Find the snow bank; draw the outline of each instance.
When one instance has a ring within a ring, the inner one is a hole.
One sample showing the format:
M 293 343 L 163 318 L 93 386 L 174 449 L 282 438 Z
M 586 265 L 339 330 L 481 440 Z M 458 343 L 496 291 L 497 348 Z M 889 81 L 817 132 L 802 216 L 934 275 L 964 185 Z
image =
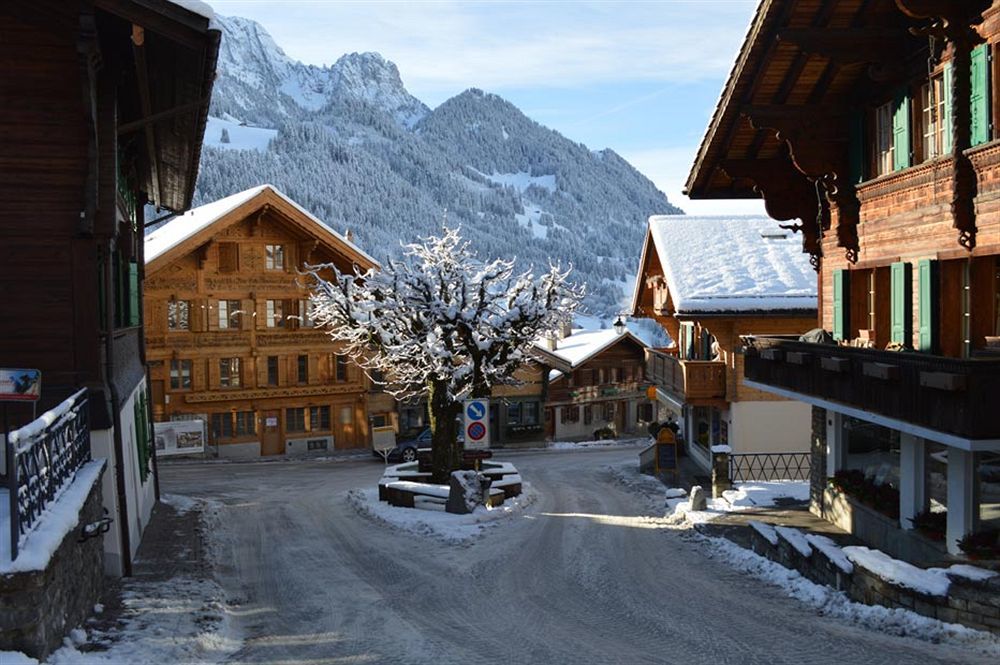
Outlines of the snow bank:
M 79 514 L 93 486 L 97 481 L 105 464 L 105 459 L 98 459 L 87 463 L 78 470 L 73 480 L 67 483 L 57 492 L 56 499 L 45 508 L 31 531 L 22 537 L 17 559 L 10 562 L 9 537 L 9 521 L 4 521 L 0 528 L 4 530 L 0 536 L 0 574 L 6 574 L 40 570 L 45 570 L 51 557 L 68 533 L 79 525 Z
M 628 447 L 646 445 L 650 444 L 650 439 L 647 437 L 643 438 L 607 439 L 604 440 L 570 441 L 550 441 L 547 447 L 554 450 L 573 450 L 591 448 L 624 447 Z
M 714 445 L 710 447 L 713 454 L 731 454 L 732 450 L 731 446 L 727 445 Z
M 849 574 L 853 573 L 854 567 L 853 565 L 840 547 L 828 537 L 817 534 L 807 533 L 805 537 L 809 544 L 822 553 L 835 565 L 844 573 Z
M 665 495 L 667 499 L 683 498 L 687 496 L 687 491 L 682 488 L 669 488 L 665 490 Z
M 906 562 L 891 558 L 883 552 L 862 546 L 849 546 L 842 549 L 845 555 L 855 564 L 863 567 L 890 583 L 930 596 L 947 596 L 950 585 L 950 581 L 943 569 L 922 569 Z
M 945 570 L 949 576 L 956 577 L 960 577 L 969 580 L 979 582 L 985 581 L 999 574 L 993 571 L 965 564 L 956 564 Z
M 179 515 L 185 514 L 199 507 L 199 501 L 183 495 L 167 494 L 161 494 L 160 501 L 169 506 Z
M 792 546 L 802 557 L 810 557 L 812 554 L 812 549 L 804 534 L 797 529 L 784 526 L 776 526 L 775 531 L 778 535 Z
M 481 537 L 489 529 L 513 523 L 513 518 L 525 512 L 537 499 L 537 494 L 529 483 L 523 483 L 521 495 L 507 500 L 503 505 L 493 508 L 479 506 L 471 514 L 459 515 L 433 510 L 417 510 L 392 506 L 379 501 L 376 488 L 352 489 L 345 493 L 348 504 L 362 516 L 372 520 L 416 535 L 434 538 L 457 545 Z
M 247 126 L 237 121 L 210 116 L 209 115 L 204 137 L 204 145 L 227 150 L 252 150 L 260 152 L 266 152 L 270 143 L 278 134 L 278 130 L 265 128 Z M 223 130 L 229 138 L 228 142 L 223 142 Z
M 835 617 L 865 628 L 903 637 L 911 637 L 934 643 L 946 643 L 976 649 L 990 655 L 1000 656 L 1000 636 L 972 629 L 958 624 L 948 623 L 922 616 L 909 610 L 866 605 L 850 601 L 844 593 L 812 582 L 794 571 L 743 548 L 724 538 L 692 534 L 692 538 L 705 543 L 709 554 L 734 568 L 779 588 L 789 596 L 816 610 L 818 615 Z
M 721 508 L 729 512 L 776 505 L 779 500 L 809 501 L 809 484 L 805 481 L 773 481 L 771 482 L 748 482 L 736 484 L 733 489 L 723 492 L 723 498 L 730 508 Z
M 0 662 L 4 665 L 38 665 L 38 661 L 35 659 L 28 656 L 21 652 L 11 651 L 0 651 Z
M 526 192 L 528 188 L 533 186 L 541 188 L 553 193 L 557 190 L 556 175 L 531 176 L 529 173 L 523 171 L 515 173 L 498 173 L 494 171 L 492 174 L 479 173 L 491 182 L 507 187 L 512 187 L 522 194 Z

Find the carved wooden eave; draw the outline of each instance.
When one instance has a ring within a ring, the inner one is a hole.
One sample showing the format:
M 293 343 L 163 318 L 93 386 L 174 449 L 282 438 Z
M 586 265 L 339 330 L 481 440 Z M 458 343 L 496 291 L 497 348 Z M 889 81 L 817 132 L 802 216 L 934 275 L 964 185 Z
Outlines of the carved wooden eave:
M 841 65 L 866 63 L 871 64 L 884 64 L 892 62 L 898 58 L 898 54 L 905 50 L 907 40 L 913 38 L 904 30 L 892 27 L 834 28 L 787 28 L 779 30 L 776 36 L 778 40 L 794 44 L 803 52 L 824 56 Z
M 828 213 L 821 208 L 823 201 L 816 194 L 816 186 L 786 157 L 767 160 L 726 160 L 719 165 L 731 179 L 744 178 L 751 181 L 764 200 L 766 212 L 774 219 L 781 221 L 801 220 L 800 223 L 782 227 L 803 234 L 803 251 L 810 254 L 810 260 L 814 268 L 818 270 L 821 256 L 821 230 L 816 221 L 818 217 L 827 217 Z

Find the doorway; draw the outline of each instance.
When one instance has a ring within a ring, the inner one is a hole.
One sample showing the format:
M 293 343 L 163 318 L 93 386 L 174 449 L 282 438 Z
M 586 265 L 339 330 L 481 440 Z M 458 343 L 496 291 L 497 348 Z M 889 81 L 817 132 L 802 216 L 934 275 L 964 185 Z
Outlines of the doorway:
M 281 410 L 261 411 L 262 424 L 261 431 L 261 455 L 266 456 L 284 454 L 285 448 L 282 437 L 281 422 Z

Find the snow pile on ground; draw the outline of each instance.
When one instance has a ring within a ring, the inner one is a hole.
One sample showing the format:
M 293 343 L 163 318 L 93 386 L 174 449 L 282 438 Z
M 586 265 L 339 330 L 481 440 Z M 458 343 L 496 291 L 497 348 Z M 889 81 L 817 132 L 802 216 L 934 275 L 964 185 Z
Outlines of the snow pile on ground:
M 238 150 L 253 150 L 265 153 L 271 141 L 277 136 L 279 130 L 248 126 L 229 116 L 229 118 L 221 118 L 209 116 L 204 136 L 204 145 L 225 149 Z
M 498 526 L 522 513 L 537 500 L 537 494 L 529 483 L 523 483 L 521 495 L 506 500 L 501 506 L 491 508 L 479 505 L 471 514 L 459 515 L 439 511 L 415 509 L 392 506 L 385 502 L 379 501 L 377 488 L 353 489 L 346 492 L 347 501 L 361 516 L 418 535 L 435 538 L 451 543 L 464 543 L 480 536 L 487 530 Z
M 579 441 L 574 442 L 568 441 L 557 441 L 549 442 L 547 448 L 558 450 L 574 450 L 590 448 L 623 447 L 643 446 L 649 445 L 650 441 L 649 437 L 636 438 L 612 439 Z
M 182 515 L 187 513 L 199 506 L 199 501 L 184 495 L 169 494 L 165 493 L 160 496 L 161 502 L 171 507 L 177 514 Z
M 97 459 L 84 464 L 76 473 L 72 480 L 64 484 L 56 493 L 57 498 L 44 509 L 32 529 L 22 538 L 16 560 L 10 561 L 9 518 L 7 510 L 2 511 L 3 517 L 0 521 L 0 575 L 45 569 L 51 557 L 68 533 L 79 525 L 80 511 L 105 465 L 105 459 Z M 7 495 L 5 491 L 3 495 L 5 510 Z
M 929 618 L 904 609 L 890 609 L 880 606 L 870 606 L 850 601 L 846 595 L 831 588 L 813 583 L 796 572 L 739 546 L 727 539 L 693 534 L 692 537 L 703 541 L 707 546 L 706 552 L 733 567 L 780 588 L 790 596 L 817 610 L 820 615 L 836 617 L 867 628 L 899 636 L 906 636 L 932 642 L 944 642 L 977 649 L 991 655 L 1000 655 L 1000 636 Z
M 778 505 L 785 500 L 799 502 L 808 500 L 809 492 L 808 482 L 800 481 L 777 481 L 773 482 L 748 482 L 735 485 L 734 489 L 723 492 L 723 498 L 708 498 L 706 511 L 693 511 L 689 500 L 668 497 L 666 504 L 675 523 L 687 522 L 691 524 L 698 524 L 708 522 L 726 513 L 737 512 Z

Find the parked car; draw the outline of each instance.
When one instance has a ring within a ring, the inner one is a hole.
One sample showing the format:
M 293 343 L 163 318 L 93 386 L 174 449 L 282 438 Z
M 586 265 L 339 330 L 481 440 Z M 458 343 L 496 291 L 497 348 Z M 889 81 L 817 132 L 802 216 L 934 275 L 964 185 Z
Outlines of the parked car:
M 388 461 L 393 462 L 409 462 L 416 461 L 419 455 L 423 453 L 430 454 L 432 438 L 430 428 L 426 427 L 415 436 L 398 441 L 395 448 L 390 451 L 388 457 Z M 460 427 L 457 439 L 460 442 L 464 442 L 464 435 Z

